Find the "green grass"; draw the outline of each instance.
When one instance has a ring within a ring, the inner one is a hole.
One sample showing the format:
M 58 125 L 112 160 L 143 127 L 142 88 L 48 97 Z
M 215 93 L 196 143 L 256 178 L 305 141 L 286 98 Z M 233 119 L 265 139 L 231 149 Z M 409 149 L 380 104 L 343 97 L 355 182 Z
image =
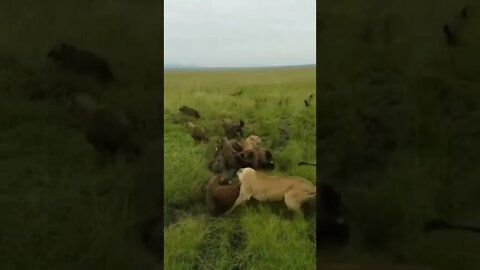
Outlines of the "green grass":
M 163 64 L 158 51 L 160 44 L 160 1 L 138 1 L 133 4 L 128 1 L 66 1 L 49 0 L 41 2 L 24 0 L 18 2 L 6 1 L 0 3 L 2 41 L 0 47 L 0 177 L 0 264 L 2 269 L 146 269 L 155 262 L 139 244 L 140 229 L 143 222 L 158 211 L 155 207 L 155 200 L 160 194 L 161 171 L 156 163 L 161 157 L 161 142 L 154 142 L 160 135 L 161 112 L 158 105 L 162 97 L 159 73 Z M 139 162 L 127 165 L 121 162 L 114 166 L 96 170 L 94 150 L 86 143 L 83 132 L 74 126 L 77 122 L 67 110 L 64 93 L 69 89 L 89 92 L 102 102 L 136 114 L 146 120 L 148 129 L 146 136 L 150 141 L 146 154 Z M 46 53 L 59 42 L 66 42 L 94 52 L 107 59 L 119 80 L 105 89 L 88 79 L 59 71 L 45 57 Z M 45 99 L 34 99 L 39 92 L 47 94 Z
M 450 49 L 444 45 L 440 27 L 462 3 L 455 1 L 391 1 L 388 5 L 350 1 L 322 2 L 318 17 L 324 23 L 318 34 L 319 82 L 317 89 L 321 104 L 308 109 L 303 106 L 303 99 L 315 91 L 315 70 L 269 70 L 166 73 L 165 86 L 165 116 L 158 106 L 162 96 L 159 72 L 163 64 L 159 56 L 161 14 L 159 1 L 95 1 L 0 1 L 2 43 L 0 47 L 0 254 L 1 269 L 147 269 L 156 262 L 138 245 L 141 223 L 159 212 L 156 207 L 162 176 L 158 163 L 165 143 L 165 229 L 166 269 L 229 269 L 233 266 L 246 269 L 314 269 L 314 245 L 310 240 L 314 225 L 311 220 L 290 222 L 278 216 L 269 204 L 241 206 L 230 218 L 212 219 L 205 214 L 204 186 L 210 176 L 205 166 L 212 153 L 212 145 L 196 145 L 179 123 L 178 106 L 188 105 L 198 109 L 203 116 L 197 123 L 214 135 L 222 134 L 218 120 L 224 117 L 243 118 L 246 122 L 246 134 L 253 133 L 263 136 L 268 147 L 279 140 L 278 127 L 285 127 L 291 136 L 286 146 L 272 149 L 278 167 L 275 172 L 299 175 L 315 181 L 314 168 L 295 166 L 299 160 L 318 161 L 322 180 L 339 188 L 348 207 L 352 230 L 351 243 L 343 249 L 323 251 L 323 260 L 352 262 L 379 260 L 428 264 L 440 269 L 475 269 L 479 264 L 480 238 L 469 233 L 453 232 L 421 233 L 421 224 L 430 217 L 448 218 L 460 223 L 479 224 L 479 130 L 480 112 L 478 44 L 478 19 L 465 31 L 466 47 Z M 94 170 L 94 155 L 66 108 L 63 95 L 67 89 L 87 91 L 103 102 L 136 114 L 146 121 L 148 144 L 146 156 L 134 164 L 120 164 L 100 170 Z M 45 58 L 46 51 L 62 40 L 97 53 L 108 59 L 119 81 L 106 88 L 54 69 Z M 384 18 L 393 18 L 390 34 L 377 30 L 370 42 L 359 39 L 368 25 L 385 26 Z M 315 141 L 315 109 L 319 110 L 319 135 Z M 161 121 L 165 121 L 165 142 L 159 140 Z M 30 98 L 41 92 L 47 93 L 48 99 L 37 100 Z M 393 35 L 389 45 L 382 42 L 388 35 Z M 230 93 L 245 91 L 238 99 Z M 320 150 L 317 158 L 314 145 Z
M 480 239 L 478 235 L 460 232 L 436 232 L 426 236 L 422 231 L 423 222 L 430 218 L 445 218 L 457 223 L 480 225 L 479 213 L 480 172 L 478 168 L 480 144 L 479 137 L 480 105 L 479 82 L 475 74 L 479 72 L 478 51 L 480 21 L 474 15 L 463 35 L 465 46 L 451 49 L 445 45 L 441 27 L 461 9 L 463 4 L 455 1 L 391 1 L 383 6 L 373 0 L 362 3 L 351 1 L 339 1 L 323 4 L 318 15 L 324 26 L 318 34 L 319 78 L 317 89 L 319 96 L 319 137 L 317 144 L 320 154 L 317 161 L 321 167 L 321 178 L 339 188 L 349 208 L 352 227 L 352 242 L 345 249 L 323 253 L 324 260 L 353 262 L 367 260 L 381 260 L 425 264 L 440 269 L 477 269 L 479 265 Z M 362 39 L 362 34 L 371 26 L 371 39 Z M 388 25 L 386 18 L 390 20 L 390 31 L 385 30 Z M 384 42 L 389 37 L 390 43 Z
M 199 144 L 192 139 L 182 123 L 189 118 L 180 115 L 179 109 L 183 104 L 197 109 L 202 117 L 198 120 L 190 119 L 198 125 L 204 127 L 212 138 L 224 135 L 220 122 L 224 118 L 241 119 L 245 121 L 244 135 L 255 134 L 261 137 L 265 146 L 271 150 L 277 165 L 274 174 L 285 174 L 302 176 L 315 182 L 315 169 L 311 167 L 297 167 L 299 161 L 315 161 L 316 126 L 315 121 L 315 102 L 307 109 L 302 101 L 315 91 L 315 68 L 309 68 L 279 70 L 205 71 L 187 72 L 171 71 L 165 72 L 164 100 L 165 104 L 164 129 L 165 164 L 164 176 L 164 197 L 165 269 L 315 269 L 315 243 L 311 238 L 315 231 L 315 221 L 311 218 L 304 220 L 289 220 L 275 212 L 270 204 L 253 205 L 249 203 L 239 208 L 230 216 L 222 218 L 211 218 L 207 212 L 204 187 L 212 175 L 206 164 L 213 159 L 214 140 L 208 144 Z M 283 147 L 272 147 L 279 139 L 279 128 L 287 129 L 290 139 Z M 235 96 L 231 94 L 244 90 L 241 96 Z

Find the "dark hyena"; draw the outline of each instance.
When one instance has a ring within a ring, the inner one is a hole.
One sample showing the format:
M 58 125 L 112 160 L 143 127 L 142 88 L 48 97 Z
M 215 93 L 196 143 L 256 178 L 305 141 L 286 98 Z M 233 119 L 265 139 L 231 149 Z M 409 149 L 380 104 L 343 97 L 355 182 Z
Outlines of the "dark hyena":
M 91 52 L 77 48 L 67 43 L 61 43 L 47 53 L 47 57 L 64 68 L 79 74 L 91 76 L 104 83 L 114 80 L 113 74 L 107 61 Z

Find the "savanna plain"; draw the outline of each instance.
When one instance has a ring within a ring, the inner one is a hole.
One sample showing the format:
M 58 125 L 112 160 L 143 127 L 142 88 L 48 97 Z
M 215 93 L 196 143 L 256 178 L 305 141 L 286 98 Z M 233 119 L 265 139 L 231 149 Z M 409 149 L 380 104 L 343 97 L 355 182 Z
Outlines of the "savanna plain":
M 224 136 L 221 120 L 227 118 L 245 121 L 244 136 L 254 134 L 262 138 L 262 144 L 272 152 L 276 167 L 270 174 L 284 174 L 301 176 L 315 183 L 316 177 L 315 166 L 297 166 L 299 161 L 315 162 L 316 124 L 316 113 L 315 98 L 311 99 L 309 107 L 305 107 L 304 100 L 315 93 L 315 67 L 303 68 L 187 71 L 166 71 L 164 94 L 165 109 L 164 120 L 164 205 L 165 269 L 315 269 L 315 215 L 306 215 L 305 219 L 287 219 L 281 209 L 284 205 L 272 205 L 268 203 L 245 204 L 230 215 L 223 217 L 213 217 L 208 214 L 204 189 L 212 174 L 208 169 L 208 164 L 213 158 L 218 139 Z M 208 143 L 195 142 L 186 130 L 185 121 L 191 121 L 207 130 L 210 138 Z M 195 119 L 181 115 L 178 109 L 184 105 L 197 109 L 202 117 Z M 287 139 L 281 130 L 287 130 Z
M 459 1 L 392 1 L 388 3 L 343 1 L 324 3 L 318 15 L 318 85 L 314 69 L 172 72 L 165 72 L 165 83 L 157 76 L 164 63 L 157 51 L 160 47 L 159 1 L 43 1 L 0 1 L 2 41 L 0 48 L 0 264 L 2 269 L 150 269 L 157 261 L 142 247 L 141 238 L 144 222 L 164 210 L 165 269 L 313 269 L 315 265 L 315 223 L 313 219 L 291 221 L 278 214 L 269 203 L 244 205 L 227 218 L 212 218 L 206 214 L 204 186 L 211 175 L 206 166 L 213 154 L 212 144 L 197 144 L 185 130 L 178 108 L 185 104 L 199 110 L 202 118 L 194 121 L 215 136 L 222 134 L 220 123 L 221 118 L 244 119 L 246 132 L 263 136 L 278 166 L 273 173 L 297 175 L 331 184 L 341 192 L 351 229 L 351 239 L 346 247 L 321 249 L 320 259 L 329 262 L 349 262 L 390 261 L 429 265 L 441 270 L 479 270 L 480 237 L 470 232 L 444 230 L 425 234 L 423 224 L 431 218 L 441 218 L 464 224 L 480 225 L 480 159 L 480 109 L 478 48 L 480 28 L 475 15 L 462 33 L 463 45 L 455 47 L 447 46 L 441 29 L 463 6 Z M 103 103 L 118 107 L 144 120 L 146 144 L 144 156 L 130 164 L 120 163 L 100 169 L 96 168 L 94 152 L 68 110 L 65 95 L 67 90 L 87 92 Z M 49 49 L 62 40 L 98 53 L 109 60 L 118 81 L 106 87 L 57 70 L 44 58 Z M 305 108 L 303 100 L 316 90 L 320 104 Z M 297 167 L 298 161 L 317 162 L 321 178 L 316 179 L 314 167 Z M 280 148 L 278 128 L 288 129 L 289 140 Z M 315 135 L 315 110 L 318 110 L 318 131 Z M 161 111 L 160 101 L 164 97 L 165 111 Z M 159 164 L 164 153 L 164 173 Z M 159 140 L 164 122 L 164 140 Z M 157 201 L 163 191 L 164 202 Z M 242 91 L 241 97 L 230 95 Z

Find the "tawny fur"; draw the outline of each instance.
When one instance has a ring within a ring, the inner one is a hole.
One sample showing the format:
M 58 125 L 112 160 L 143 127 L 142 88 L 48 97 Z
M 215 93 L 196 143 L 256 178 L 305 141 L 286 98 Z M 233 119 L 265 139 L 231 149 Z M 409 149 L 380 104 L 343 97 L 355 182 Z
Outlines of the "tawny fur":
M 259 201 L 284 201 L 288 209 L 298 213 L 302 214 L 302 204 L 309 200 L 315 198 L 316 194 L 316 186 L 312 183 L 304 178 L 293 176 L 270 176 L 262 173 L 251 168 L 238 169 L 237 175 L 241 185 L 240 188 L 240 193 L 235 203 L 225 214 L 231 213 L 236 207 L 253 198 Z
M 262 142 L 261 138 L 255 135 L 250 135 L 250 136 L 243 140 L 242 143 L 242 150 L 244 151 L 253 149 Z

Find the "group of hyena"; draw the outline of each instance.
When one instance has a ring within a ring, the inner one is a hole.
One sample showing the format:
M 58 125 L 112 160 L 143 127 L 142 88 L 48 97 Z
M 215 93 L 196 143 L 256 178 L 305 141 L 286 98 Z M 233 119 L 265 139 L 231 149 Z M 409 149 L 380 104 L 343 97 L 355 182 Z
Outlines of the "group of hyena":
M 208 183 L 206 187 L 206 195 L 211 214 L 215 216 L 222 214 L 232 206 L 239 193 L 239 185 L 238 181 L 232 182 L 231 180 L 236 177 L 236 172 L 241 168 L 250 167 L 257 170 L 273 170 L 275 166 L 272 153 L 267 148 L 263 146 L 261 138 L 255 135 L 244 137 L 244 133 L 243 129 L 245 125 L 243 120 L 222 119 L 218 122 L 223 126 L 224 134 L 220 135 L 214 154 L 213 159 L 208 165 L 209 170 L 215 174 Z M 207 142 L 211 140 L 205 129 L 187 120 L 186 125 L 193 139 L 202 142 Z M 201 115 L 194 109 L 183 105 L 179 110 L 183 113 L 199 119 Z
M 69 106 L 72 113 L 81 120 L 82 128 L 87 142 L 110 163 L 114 161 L 120 152 L 124 153 L 127 160 L 131 160 L 142 153 L 143 145 L 140 131 L 141 127 L 140 122 L 137 118 L 111 106 L 100 104 L 94 100 L 91 96 L 86 93 L 78 92 L 68 92 Z M 81 49 L 66 43 L 61 43 L 47 53 L 47 57 L 60 68 L 81 76 L 91 77 L 103 85 L 107 84 L 116 79 L 107 61 L 101 57 L 89 51 Z
M 224 134 L 209 134 L 205 129 L 190 121 L 185 121 L 186 126 L 192 138 L 200 143 L 209 141 L 213 138 L 219 138 L 216 144 L 213 160 L 208 163 L 209 170 L 213 173 L 205 188 L 207 205 L 212 216 L 221 216 L 231 209 L 239 195 L 241 184 L 236 173 L 239 169 L 249 167 L 259 171 L 269 171 L 275 169 L 275 163 L 272 152 L 267 149 L 259 136 L 252 134 L 244 135 L 245 124 L 244 120 L 219 119 L 218 123 L 222 126 Z M 318 234 L 321 238 L 319 243 L 330 244 L 334 243 L 345 244 L 349 238 L 349 224 L 343 220 L 344 212 L 343 205 L 340 193 L 333 186 L 321 182 L 317 187 L 319 196 L 318 212 L 316 216 Z M 183 105 L 178 111 L 193 118 L 200 119 L 200 114 L 197 110 Z M 299 161 L 299 165 L 317 165 Z

